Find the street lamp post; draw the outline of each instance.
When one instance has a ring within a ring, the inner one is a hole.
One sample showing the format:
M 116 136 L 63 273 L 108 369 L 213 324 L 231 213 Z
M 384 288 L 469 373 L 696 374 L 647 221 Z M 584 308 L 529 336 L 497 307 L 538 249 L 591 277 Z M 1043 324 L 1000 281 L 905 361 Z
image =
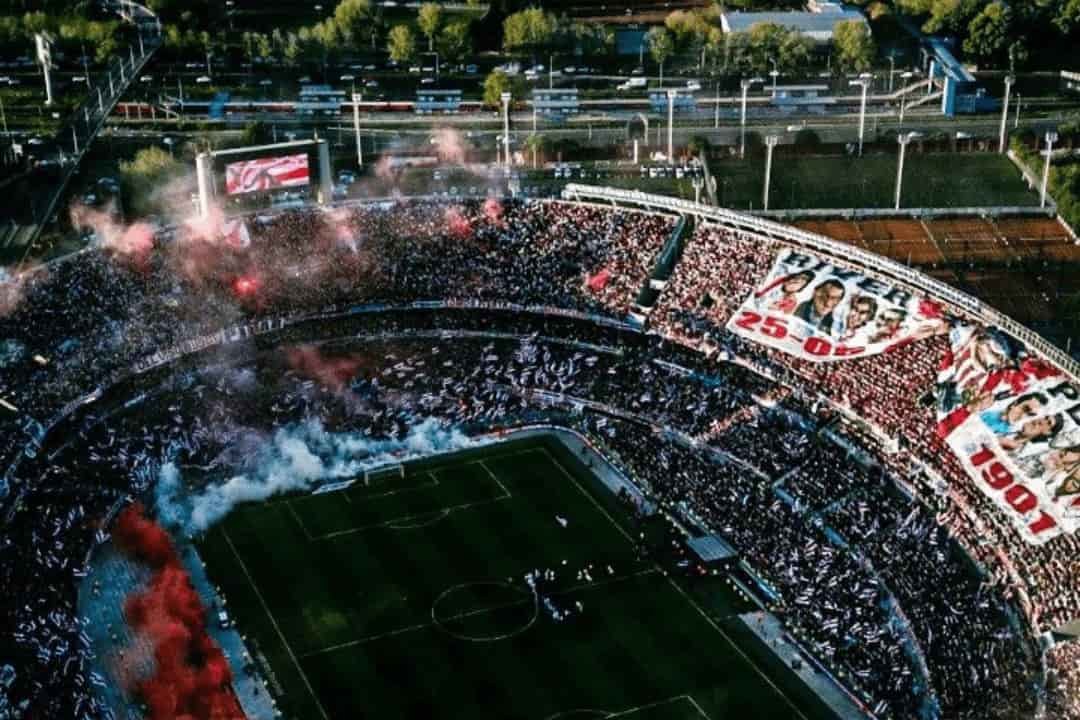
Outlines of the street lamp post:
M 772 94 L 775 98 L 777 87 L 777 79 L 779 75 L 778 65 L 777 61 L 773 58 L 769 58 L 769 60 L 773 66 L 773 70 L 769 73 L 772 79 Z
M 1020 119 L 1021 107 L 1021 95 L 1018 91 L 1016 98 L 1016 109 L 1014 123 L 1014 129 L 1018 128 Z
M 769 202 L 772 160 L 774 148 L 780 142 L 780 137 L 775 135 L 769 135 L 765 138 L 766 144 L 766 160 L 765 175 L 763 195 L 763 209 L 768 212 L 769 206 Z
M 1014 79 L 1012 75 L 1005 76 L 1005 91 L 1003 100 L 1002 113 L 999 134 L 999 153 L 1004 153 L 1006 148 L 1006 134 L 1009 104 L 1011 89 Z
M 905 154 L 906 148 L 912 137 L 912 133 L 901 133 L 898 135 L 899 151 L 898 168 L 896 181 L 894 209 L 899 210 L 901 203 L 902 184 L 904 167 Z
M 892 94 L 894 90 L 895 61 L 895 50 L 890 50 L 888 57 L 889 57 L 890 67 L 888 89 L 888 93 Z
M 715 112 L 714 113 L 714 128 L 719 129 L 720 111 L 720 83 L 719 79 L 716 83 Z
M 503 139 L 505 164 L 508 169 L 510 166 L 510 149 L 509 126 L 509 108 L 511 97 L 511 93 L 507 92 L 503 92 L 500 97 L 503 108 L 503 123 L 504 135 Z
M 362 168 L 363 162 L 362 147 L 360 131 L 359 103 L 362 98 L 362 94 L 352 93 L 353 107 L 353 118 L 355 138 L 357 158 L 358 168 Z
M 673 117 L 674 105 L 678 90 L 670 89 L 667 90 L 668 108 L 668 119 L 667 148 L 668 160 L 669 164 L 674 164 L 673 147 Z
M 1046 151 L 1046 158 L 1042 182 L 1040 207 L 1046 207 L 1049 176 L 1052 157 L 1053 145 L 1058 139 L 1058 133 L 1054 131 L 1048 131 L 1045 136 L 1047 146 Z
M 868 89 L 871 81 L 871 77 L 862 77 L 849 83 L 852 87 L 856 85 L 861 86 L 861 95 L 858 143 L 858 154 L 861 158 L 863 152 L 865 125 L 865 115 Z
M 906 101 L 907 93 L 905 92 L 901 98 L 901 104 L 898 122 L 898 131 L 902 131 L 905 111 L 906 107 Z M 907 71 L 901 74 L 901 78 L 905 81 L 905 88 L 909 79 L 915 75 L 911 71 Z
M 741 108 L 740 131 L 740 160 L 745 157 L 746 116 L 747 96 L 748 91 L 752 84 L 757 82 L 761 82 L 761 78 L 743 78 L 740 83 L 741 89 Z

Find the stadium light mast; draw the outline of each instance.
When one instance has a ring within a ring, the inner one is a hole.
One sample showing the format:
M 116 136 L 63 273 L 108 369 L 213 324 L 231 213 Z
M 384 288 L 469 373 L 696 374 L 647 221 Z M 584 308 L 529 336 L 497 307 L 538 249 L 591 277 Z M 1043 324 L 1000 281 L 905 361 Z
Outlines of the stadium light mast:
M 362 145 L 360 131 L 359 103 L 362 98 L 362 93 L 352 93 L 353 107 L 353 118 L 355 138 L 358 168 L 362 168 L 363 162 Z
M 1002 154 L 1006 152 L 1006 137 L 1008 114 L 1011 90 L 1015 78 L 1011 75 L 1005 76 L 1005 91 L 1003 100 L 1001 120 L 999 134 L 999 147 L 998 152 Z
M 901 97 L 901 103 L 898 121 L 898 131 L 902 131 L 906 106 L 906 102 L 907 92 L 904 92 Z M 904 86 L 906 89 L 907 83 L 915 74 L 909 70 L 901 74 L 901 78 L 905 81 Z
M 750 87 L 755 83 L 760 83 L 764 81 L 760 78 L 756 77 L 754 78 L 744 78 L 740 81 L 741 91 L 741 109 L 740 132 L 740 160 L 745 157 L 746 116 L 747 94 Z
M 503 108 L 503 135 L 504 157 L 506 167 L 509 168 L 511 164 L 510 151 L 509 122 L 509 108 L 511 97 L 511 93 L 507 92 L 503 92 L 500 97 Z
M 763 195 L 763 209 L 768 212 L 769 206 L 769 201 L 773 152 L 775 147 L 780 142 L 780 137 L 776 135 L 769 135 L 765 138 L 766 144 L 766 158 L 765 175 Z
M 51 39 L 44 33 L 35 33 L 35 41 L 37 58 L 42 67 L 46 94 L 46 98 L 45 105 L 50 107 L 53 103 L 53 99 L 51 77 Z
M 1049 176 L 1051 164 L 1053 145 L 1059 138 L 1057 131 L 1048 131 L 1045 136 L 1047 146 L 1046 151 L 1046 158 L 1042 182 L 1040 207 L 1046 207 Z
M 668 116 L 667 149 L 668 161 L 669 165 L 674 163 L 673 150 L 673 116 L 675 100 L 679 92 L 673 88 L 666 91 L 668 103 Z
M 856 80 L 850 81 L 849 85 L 854 86 L 861 86 L 861 94 L 858 145 L 858 156 L 861 157 L 863 153 L 865 126 L 865 116 L 868 90 L 873 76 L 865 74 Z
M 899 145 L 899 153 L 895 192 L 895 198 L 894 209 L 899 211 L 901 204 L 902 182 L 903 178 L 905 154 L 906 148 L 908 144 L 915 134 L 913 133 L 900 133 L 897 138 Z

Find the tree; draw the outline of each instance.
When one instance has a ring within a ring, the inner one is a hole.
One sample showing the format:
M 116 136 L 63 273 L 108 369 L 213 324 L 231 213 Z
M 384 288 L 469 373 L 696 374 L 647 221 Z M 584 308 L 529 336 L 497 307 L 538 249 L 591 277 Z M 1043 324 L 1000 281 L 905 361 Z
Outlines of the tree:
M 434 50 L 434 42 L 442 22 L 442 11 L 441 6 L 433 2 L 425 2 L 420 6 L 418 14 L 418 25 L 422 33 L 428 38 L 429 44 L 429 52 Z
M 501 97 L 502 93 L 511 91 L 511 81 L 509 77 L 501 71 L 497 70 L 492 72 L 485 78 L 484 84 L 483 101 L 486 106 L 498 108 L 501 104 Z
M 409 26 L 401 24 L 393 27 L 390 32 L 388 38 L 388 50 L 391 60 L 400 63 L 404 63 L 409 61 L 415 56 L 416 50 L 416 43 L 414 35 Z
M 287 66 L 292 67 L 296 66 L 303 52 L 303 48 L 300 40 L 296 33 L 289 32 L 286 36 L 283 51 L 283 58 Z
M 438 45 L 440 54 L 449 62 L 460 62 L 470 53 L 472 46 L 471 26 L 469 20 L 456 20 L 445 25 L 440 36 Z
M 1063 0 L 1060 8 L 1053 18 L 1053 22 L 1062 34 L 1068 35 L 1080 26 L 1080 0 Z
M 510 15 L 504 21 L 504 37 L 503 41 L 504 49 L 510 52 L 521 51 L 535 51 L 550 44 L 558 27 L 557 19 L 552 15 L 538 8 L 530 8 Z
M 524 142 L 526 149 L 530 151 L 532 155 L 533 166 L 534 170 L 538 165 L 538 155 L 544 151 L 546 144 L 546 140 L 544 135 L 534 133 L 526 137 Z
M 256 56 L 261 59 L 264 63 L 270 59 L 273 53 L 271 42 L 269 37 L 265 34 L 256 34 Z
M 361 36 L 366 27 L 370 23 L 372 14 L 370 0 L 341 0 L 334 11 L 333 20 L 339 31 L 346 37 L 355 38 Z
M 663 70 L 664 64 L 674 51 L 674 42 L 671 35 L 666 28 L 660 27 L 654 27 L 647 33 L 647 39 L 650 55 L 659 66 L 659 84 L 663 86 Z
M 150 214 L 157 209 L 152 207 L 155 193 L 173 179 L 183 174 L 186 170 L 186 166 L 168 152 L 157 146 L 151 146 L 138 151 L 131 161 L 122 161 L 119 167 L 121 180 L 128 209 L 138 215 Z
M 837 64 L 845 71 L 861 72 L 870 69 L 877 48 L 865 23 L 856 20 L 840 21 L 834 27 L 833 40 L 837 54 Z
M 809 66 L 814 45 L 812 40 L 796 31 L 789 31 L 781 42 L 777 52 L 777 59 L 778 67 L 781 71 L 788 72 L 794 71 Z
M 968 35 L 963 44 L 964 51 L 983 62 L 1001 58 L 1005 50 L 1011 36 L 1012 13 L 1008 6 L 999 1 L 988 4 L 979 15 L 975 15 L 968 27 Z

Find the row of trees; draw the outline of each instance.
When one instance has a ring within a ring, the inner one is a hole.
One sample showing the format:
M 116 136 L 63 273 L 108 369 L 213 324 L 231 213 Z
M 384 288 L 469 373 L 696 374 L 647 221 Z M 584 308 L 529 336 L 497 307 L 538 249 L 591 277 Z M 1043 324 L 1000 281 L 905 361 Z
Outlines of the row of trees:
M 0 15 L 0 45 L 6 53 L 14 51 L 20 54 L 32 54 L 34 33 L 49 32 L 57 41 L 57 49 L 66 54 L 80 56 L 84 49 L 98 61 L 104 61 L 115 52 L 119 44 L 119 22 L 111 20 L 98 21 L 75 15 L 61 14 L 50 14 L 40 10 L 20 14 Z
M 460 62 L 472 51 L 471 22 L 463 17 L 448 21 L 441 5 L 429 1 L 420 6 L 417 18 L 417 26 L 421 34 L 427 39 L 427 52 L 438 52 L 440 58 L 445 62 Z M 388 38 L 387 47 L 391 60 L 401 63 L 410 61 L 416 57 L 418 50 L 417 38 L 411 27 L 405 24 L 398 24 L 391 29 Z
M 782 72 L 788 73 L 807 67 L 815 51 L 815 43 L 798 32 L 770 22 L 757 23 L 748 32 L 724 34 L 720 27 L 720 11 L 717 5 L 704 10 L 675 10 L 666 17 L 664 25 L 652 28 L 645 37 L 645 46 L 651 59 L 661 68 L 672 58 L 678 56 L 696 64 L 700 71 L 710 70 L 734 73 L 763 73 L 775 67 Z M 535 7 L 510 15 L 504 22 L 504 49 L 511 53 L 533 54 L 549 50 L 572 51 L 586 55 L 613 51 L 614 35 L 610 29 L 570 22 Z M 862 71 L 870 68 L 876 54 L 875 44 L 865 24 L 853 21 L 842 21 L 835 28 L 835 57 L 838 68 L 845 71 Z
M 960 38 L 963 51 L 970 59 L 985 65 L 1002 66 L 1023 66 L 1034 54 L 1040 57 L 1039 65 L 1055 69 L 1066 56 L 1071 57 L 1080 38 L 1080 0 L 932 0 L 892 0 L 891 4 L 880 0 L 847 0 L 865 8 L 872 18 L 893 11 L 917 18 L 925 32 Z

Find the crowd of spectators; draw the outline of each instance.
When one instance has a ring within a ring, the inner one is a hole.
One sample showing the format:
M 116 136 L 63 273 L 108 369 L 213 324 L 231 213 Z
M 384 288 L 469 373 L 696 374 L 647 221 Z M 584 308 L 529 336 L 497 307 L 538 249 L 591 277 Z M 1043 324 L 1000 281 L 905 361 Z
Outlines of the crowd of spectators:
M 356 305 L 449 301 L 460 310 L 397 311 L 316 321 L 277 333 L 279 345 L 349 335 L 372 338 L 363 360 L 326 364 L 365 378 L 346 393 L 312 390 L 311 376 L 327 384 L 326 372 L 284 365 L 280 387 L 267 369 L 256 375 L 272 401 L 259 417 L 270 427 L 318 414 L 327 426 L 362 430 L 374 437 L 401 438 L 420 416 L 476 430 L 542 420 L 583 425 L 656 498 L 730 541 L 775 595 L 773 609 L 812 653 L 882 718 L 912 718 L 938 707 L 945 718 L 1012 718 L 1029 711 L 1035 696 L 1031 632 L 1074 617 L 1080 607 L 1071 537 L 1037 548 L 1024 544 L 933 435 L 932 410 L 920 402 L 946 349 L 941 338 L 928 338 L 883 355 L 818 365 L 749 344 L 724 330 L 727 320 L 770 267 L 777 244 L 711 227 L 697 229 L 651 319 L 650 335 L 572 318 L 459 308 L 484 302 L 550 306 L 614 318 L 625 317 L 676 223 L 662 216 L 558 203 L 489 203 L 394 203 L 343 210 L 291 212 L 251 219 L 247 239 L 196 225 L 178 229 L 140 254 L 104 247 L 44 269 L 19 285 L 24 298 L 0 323 L 0 397 L 15 410 L 0 410 L 0 458 L 6 471 L 0 585 L 14 590 L 0 609 L 0 637 L 10 636 L 22 663 L 1 699 L 32 698 L 39 715 L 95 714 L 91 650 L 82 636 L 73 585 L 110 509 L 130 493 L 145 492 L 165 459 L 196 466 L 238 444 L 237 425 L 252 422 L 250 406 L 232 400 L 250 388 L 250 374 L 186 376 L 168 391 L 175 400 L 139 407 L 106 424 L 100 405 L 70 403 L 127 382 L 132 396 L 152 392 L 161 378 L 130 378 L 130 366 L 165 349 L 230 326 L 344 310 Z M 872 461 L 831 441 L 820 397 L 864 417 L 883 436 L 903 435 L 905 451 Z M 1074 651 L 1067 645 L 1047 656 L 1060 670 L 1054 707 L 1075 707 Z M 707 360 L 687 347 L 741 360 L 744 365 Z M 55 420 L 65 440 L 45 438 Z M 1025 611 L 1020 619 L 1009 614 L 1014 601 Z M 914 499 L 897 497 L 894 480 Z M 215 362 L 240 362 L 223 352 Z

